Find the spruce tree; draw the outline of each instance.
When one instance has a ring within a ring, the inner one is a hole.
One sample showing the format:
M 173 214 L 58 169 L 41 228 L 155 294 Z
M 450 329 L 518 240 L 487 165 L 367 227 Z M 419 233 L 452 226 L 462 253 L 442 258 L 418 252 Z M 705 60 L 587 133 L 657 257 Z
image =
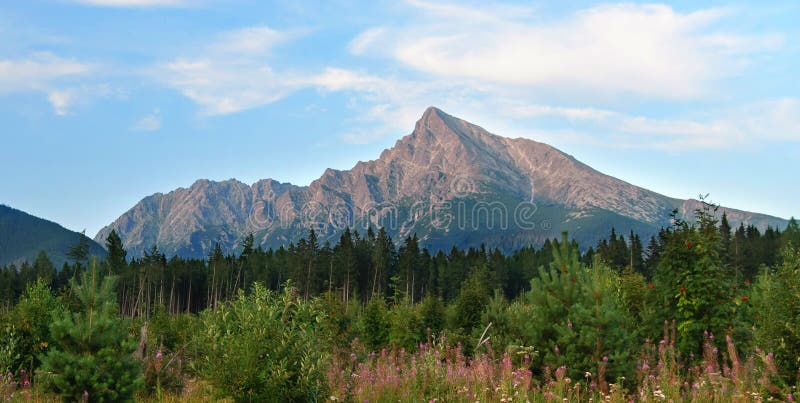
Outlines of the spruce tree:
M 123 269 L 127 263 L 126 259 L 127 255 L 127 251 L 123 247 L 122 241 L 114 229 L 113 229 L 106 239 L 105 245 L 108 252 L 105 263 L 108 273 L 116 273 Z

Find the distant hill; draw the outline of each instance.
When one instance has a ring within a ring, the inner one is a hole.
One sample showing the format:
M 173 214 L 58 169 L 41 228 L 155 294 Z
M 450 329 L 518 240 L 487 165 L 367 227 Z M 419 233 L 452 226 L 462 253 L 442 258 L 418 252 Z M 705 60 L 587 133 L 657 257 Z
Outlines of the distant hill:
M 154 244 L 165 254 L 192 257 L 206 256 L 218 242 L 225 250 L 237 249 L 246 235 L 253 232 L 257 244 L 273 247 L 286 244 L 306 235 L 309 228 L 316 229 L 320 241 L 335 240 L 346 225 L 362 231 L 369 225 L 383 227 L 397 241 L 416 233 L 423 245 L 433 249 L 484 245 L 509 251 L 526 245 L 539 245 L 566 230 L 584 247 L 593 246 L 615 226 L 618 233 L 626 234 L 632 230 L 647 238 L 669 223 L 669 214 L 676 209 L 690 220 L 701 202 L 671 198 L 601 173 L 554 147 L 528 139 L 502 137 L 431 107 L 426 110 L 413 131 L 372 161 L 358 163 L 350 170 L 327 170 L 308 186 L 297 186 L 267 179 L 248 185 L 233 179 L 221 182 L 198 180 L 192 186 L 146 197 L 96 235 L 95 241 L 102 241 L 113 229 L 120 235 L 131 256 L 140 256 Z M 784 229 L 788 221 L 776 217 L 721 207 L 718 213 L 727 212 L 730 223 Z
M 12 263 L 19 264 L 26 260 L 32 264 L 40 251 L 45 251 L 52 262 L 59 268 L 68 260 L 66 254 L 70 248 L 79 242 L 81 234 L 67 229 L 58 224 L 26 213 L 8 206 L 0 204 L 0 265 L 6 265 Z M 89 255 L 102 256 L 106 255 L 105 249 L 95 241 L 88 239 L 90 247 Z

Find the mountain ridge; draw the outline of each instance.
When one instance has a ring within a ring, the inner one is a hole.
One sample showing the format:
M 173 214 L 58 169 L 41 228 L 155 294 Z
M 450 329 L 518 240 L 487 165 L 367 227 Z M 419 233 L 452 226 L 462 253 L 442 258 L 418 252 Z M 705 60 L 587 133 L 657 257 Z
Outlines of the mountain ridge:
M 218 182 L 200 179 L 189 187 L 147 196 L 108 226 L 99 231 L 95 239 L 102 239 L 115 228 L 134 257 L 155 244 L 167 254 L 203 256 L 218 242 L 226 249 L 235 249 L 246 234 L 253 233 L 258 243 L 267 246 L 287 244 L 314 227 L 323 241 L 332 239 L 345 227 L 384 226 L 396 240 L 416 232 L 427 246 L 470 245 L 480 242 L 508 249 L 554 237 L 562 230 L 567 230 L 582 243 L 590 244 L 606 234 L 613 225 L 620 231 L 636 230 L 649 235 L 668 223 L 669 213 L 676 208 L 686 215 L 694 210 L 695 202 L 671 198 L 602 173 L 550 145 L 523 138 L 512 139 L 496 135 L 481 127 L 449 115 L 435 107 L 428 107 L 416 123 L 413 131 L 382 152 L 376 160 L 358 162 L 349 170 L 326 169 L 321 176 L 305 187 L 263 178 L 249 185 L 234 179 Z M 733 213 L 734 220 L 762 227 L 786 225 L 784 219 L 732 209 L 723 209 Z
M 0 265 L 13 264 L 18 265 L 25 261 L 33 263 L 40 251 L 45 251 L 52 263 L 59 269 L 68 259 L 66 255 L 70 248 L 79 242 L 81 234 L 70 230 L 57 223 L 41 218 L 0 203 Z M 106 252 L 101 244 L 91 240 L 87 237 L 90 246 L 89 255 L 105 256 Z

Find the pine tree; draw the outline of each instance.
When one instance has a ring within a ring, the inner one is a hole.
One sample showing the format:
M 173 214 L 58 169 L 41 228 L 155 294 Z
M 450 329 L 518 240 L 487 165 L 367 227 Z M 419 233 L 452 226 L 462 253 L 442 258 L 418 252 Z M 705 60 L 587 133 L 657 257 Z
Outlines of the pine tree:
M 142 383 L 140 364 L 133 359 L 132 355 L 136 344 L 129 334 L 127 324 L 118 317 L 113 277 L 105 277 L 100 283 L 94 266 L 90 271 L 84 272 L 79 283 L 73 279 L 70 283 L 71 292 L 78 304 L 76 311 L 71 311 L 54 320 L 49 329 L 54 343 L 43 360 L 42 369 L 52 380 L 52 389 L 66 401 L 87 401 L 91 402 L 124 401 L 132 401 L 135 393 Z
M 719 228 L 720 236 L 721 249 L 723 254 L 723 261 L 727 264 L 733 264 L 731 250 L 733 243 L 732 233 L 732 229 L 729 222 L 727 218 L 727 213 L 723 212 L 721 219 Z
M 531 346 L 541 353 L 540 360 L 553 369 L 565 364 L 573 379 L 580 377 L 587 371 L 597 375 L 602 365 L 611 377 L 632 376 L 631 352 L 636 336 L 633 318 L 623 305 L 617 294 L 618 275 L 598 261 L 591 270 L 581 264 L 579 252 L 568 242 L 566 232 L 554 251 L 554 259 L 548 270 L 541 266 L 539 276 L 531 280 L 531 290 L 525 293 L 523 299 L 531 308 L 530 317 L 534 319 L 521 336 L 520 340 L 524 346 Z
M 88 257 L 90 249 L 89 243 L 84 230 L 79 237 L 78 243 L 74 245 L 70 248 L 66 254 L 68 258 L 72 260 L 74 265 L 74 270 L 73 277 L 76 277 L 78 273 L 81 268 L 83 263 L 87 262 Z
M 126 256 L 127 258 L 127 252 L 123 247 L 122 241 L 114 229 L 113 229 L 106 239 L 105 247 L 108 252 L 108 254 L 104 263 L 106 266 L 108 273 L 116 273 L 123 269 L 127 263 Z
M 781 243 L 784 248 L 789 244 L 795 247 L 800 247 L 800 226 L 795 218 L 791 217 L 787 226 L 782 235 Z

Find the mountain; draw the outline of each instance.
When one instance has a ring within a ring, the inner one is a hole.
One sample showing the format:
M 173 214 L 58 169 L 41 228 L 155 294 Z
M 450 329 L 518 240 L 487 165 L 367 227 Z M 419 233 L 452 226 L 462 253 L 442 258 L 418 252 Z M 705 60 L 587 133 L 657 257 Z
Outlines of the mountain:
M 28 214 L 5 205 L 0 204 L 0 265 L 6 265 L 12 263 L 19 264 L 26 260 L 32 264 L 41 250 L 45 252 L 58 269 L 68 260 L 66 255 L 70 248 L 78 243 L 82 234 L 67 229 L 56 223 Z M 90 247 L 89 256 L 106 256 L 106 250 L 99 244 L 87 238 Z
M 148 196 L 96 235 L 95 240 L 102 241 L 112 229 L 116 230 L 133 257 L 155 244 L 167 255 L 206 256 L 217 241 L 224 249 L 235 250 L 247 234 L 254 233 L 257 243 L 274 247 L 304 236 L 309 228 L 315 228 L 321 240 L 334 240 L 345 226 L 363 229 L 370 225 L 384 227 L 395 240 L 417 233 L 424 245 L 434 249 L 485 244 L 507 250 L 530 244 L 540 244 L 566 230 L 584 246 L 593 245 L 615 227 L 620 234 L 633 230 L 642 235 L 652 234 L 668 223 L 670 211 L 677 209 L 688 217 L 701 205 L 699 201 L 674 199 L 625 182 L 599 172 L 551 146 L 527 139 L 500 137 L 431 106 L 426 110 L 412 133 L 402 138 L 376 160 L 358 163 L 348 171 L 328 169 L 308 186 L 297 186 L 267 179 L 248 185 L 232 179 L 220 182 L 199 179 L 190 187 Z M 743 222 L 761 227 L 784 227 L 787 221 L 775 217 L 729 209 L 720 209 L 727 211 L 733 225 Z

